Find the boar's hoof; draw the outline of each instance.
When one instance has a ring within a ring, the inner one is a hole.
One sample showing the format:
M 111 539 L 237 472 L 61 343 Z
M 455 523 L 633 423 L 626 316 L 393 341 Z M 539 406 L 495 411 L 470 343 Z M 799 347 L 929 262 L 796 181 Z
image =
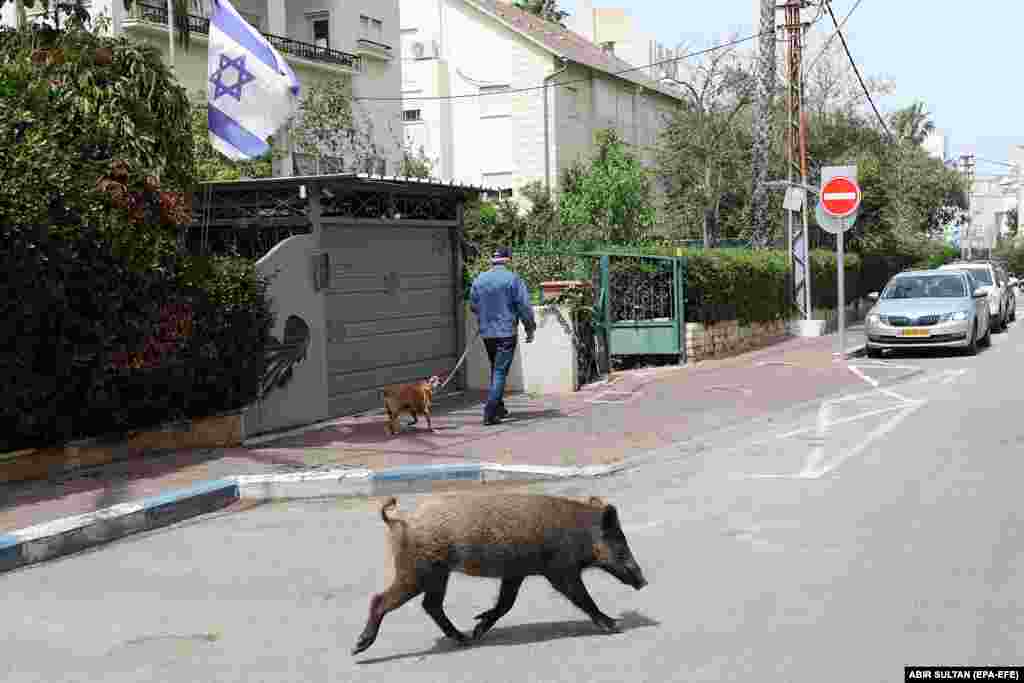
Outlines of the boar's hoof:
M 373 638 L 364 637 L 360 637 L 360 638 L 355 646 L 351 651 L 351 655 L 354 656 L 366 650 L 373 644 L 374 640 Z

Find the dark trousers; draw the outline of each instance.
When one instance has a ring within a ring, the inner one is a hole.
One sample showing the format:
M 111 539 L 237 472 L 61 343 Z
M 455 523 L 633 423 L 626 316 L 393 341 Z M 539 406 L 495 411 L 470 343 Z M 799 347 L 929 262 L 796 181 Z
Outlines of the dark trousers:
M 484 409 L 484 419 L 493 419 L 504 407 L 503 397 L 507 378 L 516 349 L 517 337 L 486 338 L 483 339 L 491 365 L 491 384 L 487 402 Z

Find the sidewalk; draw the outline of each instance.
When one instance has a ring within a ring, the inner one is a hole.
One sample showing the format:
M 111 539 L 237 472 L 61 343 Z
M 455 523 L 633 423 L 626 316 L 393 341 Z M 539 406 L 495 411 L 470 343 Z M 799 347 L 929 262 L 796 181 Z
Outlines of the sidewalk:
M 861 381 L 836 360 L 837 336 L 792 338 L 768 348 L 727 359 L 701 362 L 692 366 L 651 368 L 615 373 L 611 382 L 593 384 L 574 394 L 559 396 L 514 395 L 505 400 L 512 415 L 501 426 L 482 426 L 482 393 L 468 393 L 436 403 L 431 434 L 423 418 L 393 438 L 386 433 L 383 410 L 332 421 L 328 426 L 242 448 L 184 451 L 79 471 L 59 480 L 0 484 L 0 534 L 230 476 L 347 468 L 379 469 L 394 466 L 491 462 L 505 464 L 551 466 L 583 466 L 609 463 L 779 408 L 831 395 Z M 847 347 L 856 345 L 856 327 L 847 337 Z

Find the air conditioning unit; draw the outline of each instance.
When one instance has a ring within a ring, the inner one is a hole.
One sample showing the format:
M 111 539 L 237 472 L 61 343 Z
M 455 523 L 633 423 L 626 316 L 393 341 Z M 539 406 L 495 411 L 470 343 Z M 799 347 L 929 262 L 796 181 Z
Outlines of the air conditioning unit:
M 439 47 L 436 41 L 416 41 L 412 43 L 412 54 L 415 59 L 422 59 L 437 58 L 439 51 Z

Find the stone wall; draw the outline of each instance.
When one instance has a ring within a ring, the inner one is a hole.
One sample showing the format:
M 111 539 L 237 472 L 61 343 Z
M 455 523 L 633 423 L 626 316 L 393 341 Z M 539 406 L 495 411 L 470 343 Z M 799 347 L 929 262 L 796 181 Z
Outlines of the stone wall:
M 705 325 L 700 323 L 686 323 L 685 337 L 687 362 L 692 362 L 714 358 L 720 358 L 738 354 L 769 345 L 787 335 L 787 322 L 782 320 L 741 326 L 738 321 L 732 320 Z

